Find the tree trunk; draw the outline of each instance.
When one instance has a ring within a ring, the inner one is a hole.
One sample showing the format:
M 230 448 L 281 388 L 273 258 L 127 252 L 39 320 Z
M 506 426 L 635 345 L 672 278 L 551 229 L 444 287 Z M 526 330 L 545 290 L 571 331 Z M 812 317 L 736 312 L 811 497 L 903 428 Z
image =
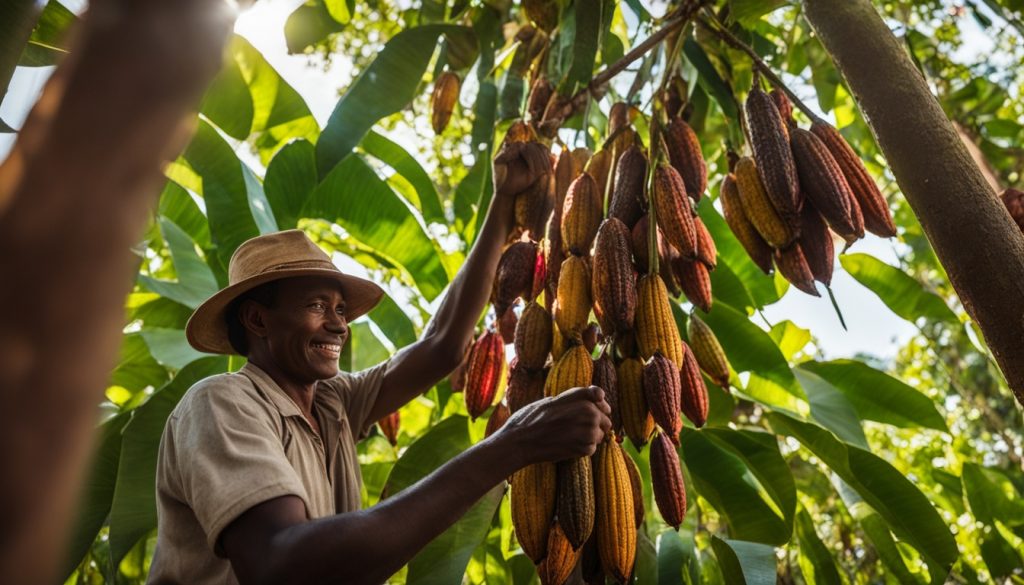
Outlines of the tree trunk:
M 902 191 L 914 211 L 968 314 L 978 323 L 995 358 L 1019 402 L 1024 405 L 1024 237 L 994 192 L 903 47 L 891 32 L 868 0 L 804 0 L 805 14 L 846 79 L 872 129 Z
M 0 399 L 0 463 L 5 479 L 0 488 L 0 575 L 9 583 L 52 583 L 63 577 L 54 574 L 63 564 L 64 545 L 99 413 L 97 408 L 116 357 L 124 323 L 124 296 L 130 291 L 138 261 L 130 249 L 143 232 L 164 180 L 162 168 L 185 144 L 195 123 L 194 109 L 207 85 L 217 72 L 234 15 L 224 2 L 204 0 L 93 0 L 70 53 L 51 78 L 0 171 Z

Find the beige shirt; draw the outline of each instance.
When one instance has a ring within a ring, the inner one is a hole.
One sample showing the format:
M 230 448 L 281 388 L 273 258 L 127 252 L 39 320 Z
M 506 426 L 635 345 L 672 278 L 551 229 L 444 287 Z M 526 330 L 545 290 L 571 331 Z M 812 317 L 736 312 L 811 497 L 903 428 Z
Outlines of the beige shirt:
M 213 376 L 200 381 L 188 391 L 170 415 L 161 440 L 157 466 L 158 540 L 147 582 L 162 584 L 234 584 L 238 582 L 218 542 L 221 531 L 246 510 L 270 499 L 287 495 L 299 496 L 305 504 L 308 520 L 361 508 L 361 477 L 355 442 L 366 433 L 375 421 L 368 419 L 389 362 L 385 362 L 370 369 L 320 382 L 314 400 L 314 411 L 324 439 L 317 435 L 292 399 L 259 367 L 248 363 L 238 373 Z

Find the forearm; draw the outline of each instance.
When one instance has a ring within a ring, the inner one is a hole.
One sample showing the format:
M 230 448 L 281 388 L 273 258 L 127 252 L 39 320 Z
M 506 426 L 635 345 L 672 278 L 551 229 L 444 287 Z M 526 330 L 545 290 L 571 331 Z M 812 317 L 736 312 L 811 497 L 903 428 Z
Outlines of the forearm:
M 316 583 L 320 582 L 381 583 L 407 563 L 427 544 L 462 517 L 482 496 L 517 469 L 515 454 L 492 437 L 467 450 L 412 486 L 367 510 L 335 516 L 292 526 L 274 538 L 273 556 L 282 561 L 267 577 L 267 582 Z

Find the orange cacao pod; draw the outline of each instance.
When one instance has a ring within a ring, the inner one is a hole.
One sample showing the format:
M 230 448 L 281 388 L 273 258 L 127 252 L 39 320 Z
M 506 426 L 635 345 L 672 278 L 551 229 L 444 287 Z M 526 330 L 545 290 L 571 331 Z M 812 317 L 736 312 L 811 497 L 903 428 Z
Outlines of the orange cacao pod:
M 639 360 L 634 358 L 627 358 L 620 363 L 617 369 L 618 397 L 623 428 L 626 434 L 638 449 L 646 444 L 654 430 L 655 424 L 649 410 L 643 388 L 643 366 Z
M 794 241 L 798 235 L 799 223 L 792 224 L 777 211 L 773 203 L 769 198 L 757 169 L 757 164 L 752 157 L 743 157 L 737 161 L 734 171 L 739 195 L 745 215 L 764 240 L 773 247 L 778 248 L 786 247 Z
M 677 451 L 669 438 L 662 433 L 653 439 L 651 446 L 650 463 L 653 490 L 656 503 L 665 522 L 677 529 L 682 523 L 686 513 L 686 496 L 682 473 Z
M 582 551 L 573 549 L 560 525 L 556 519 L 549 532 L 547 554 L 537 566 L 537 572 L 542 585 L 563 585 L 568 579 L 579 560 Z
M 701 369 L 717 384 L 723 388 L 729 388 L 730 371 L 729 362 L 719 341 L 709 326 L 693 312 L 690 316 L 688 323 L 688 335 L 692 352 Z
M 579 256 L 587 256 L 601 221 L 603 214 L 603 198 L 597 184 L 589 174 L 584 173 L 571 184 L 566 196 L 562 212 L 561 232 L 563 251 Z
M 823 142 L 814 134 L 804 129 L 794 128 L 791 134 L 792 151 L 796 159 L 801 191 L 825 219 L 833 230 L 849 243 L 857 239 L 857 230 L 851 209 L 853 195 L 840 167 Z
M 604 196 L 607 191 L 609 176 L 611 173 L 613 160 L 611 149 L 603 149 L 592 155 L 585 168 L 586 173 L 593 177 L 601 195 L 602 205 L 604 200 Z
M 458 100 L 461 81 L 458 75 L 449 71 L 445 71 L 437 79 L 431 96 L 432 124 L 435 134 L 441 134 L 448 124 L 455 106 Z
M 474 420 L 484 413 L 492 404 L 503 378 L 506 365 L 505 360 L 505 349 L 500 335 L 493 331 L 486 331 L 478 338 L 471 351 L 464 394 L 468 412 Z
M 680 370 L 681 396 L 681 410 L 694 425 L 699 428 L 705 424 L 707 419 L 709 406 L 707 391 L 699 366 L 692 348 L 687 348 L 683 366 Z
M 700 218 L 696 217 L 694 221 L 697 239 L 697 259 L 702 263 L 710 270 L 714 270 L 717 264 L 717 247 L 712 236 L 706 226 Z
M 545 396 L 555 396 L 573 388 L 590 386 L 593 376 L 593 364 L 590 356 L 585 347 L 581 345 L 575 345 L 567 350 L 554 365 L 548 375 L 545 386 Z
M 632 330 L 637 300 L 635 273 L 631 257 L 631 235 L 629 229 L 618 219 L 612 217 L 602 223 L 597 236 L 593 261 L 592 282 L 592 292 L 595 304 L 600 306 L 603 316 L 611 326 L 611 332 Z
M 683 354 L 682 342 L 669 302 L 667 291 L 661 277 L 655 274 L 649 274 L 640 278 L 638 286 L 638 305 L 636 319 L 636 336 L 640 353 L 646 359 L 650 359 L 657 350 L 673 361 L 678 367 L 682 364 Z
M 666 238 L 678 251 L 681 256 L 690 259 L 695 258 L 697 253 L 697 241 L 691 204 L 686 194 L 685 186 L 679 173 L 672 166 L 661 164 L 655 169 L 653 188 L 654 202 L 657 224 L 664 232 Z
M 574 334 L 580 334 L 587 325 L 590 311 L 593 303 L 590 290 L 591 280 L 589 268 L 585 259 L 571 254 L 563 263 L 561 268 L 557 292 L 557 303 L 554 313 L 555 321 L 564 336 L 570 337 Z
M 633 227 L 644 212 L 645 202 L 644 184 L 647 178 L 647 160 L 641 150 L 634 145 L 626 149 L 616 164 L 614 187 L 609 204 L 608 216 L 619 220 L 629 228 Z
M 397 446 L 400 423 L 400 416 L 399 411 L 395 410 L 378 421 L 378 425 L 382 433 L 387 439 L 392 446 Z
M 674 118 L 667 126 L 664 137 L 671 165 L 676 169 L 682 178 L 688 195 L 694 202 L 698 201 L 707 188 L 707 166 L 702 154 L 699 139 L 693 129 L 681 118 Z
M 637 537 L 633 504 L 633 497 L 629 473 L 622 449 L 616 441 L 608 441 L 598 445 L 595 457 L 594 484 L 595 482 L 597 544 L 604 571 L 619 583 L 623 584 L 627 583 L 632 572 L 637 543 Z
M 643 369 L 643 383 L 644 393 L 650 412 L 656 423 L 667 434 L 676 441 L 682 425 L 679 415 L 681 405 L 680 370 L 674 363 L 657 351 Z
M 790 138 L 788 129 L 773 99 L 760 89 L 755 79 L 755 84 L 748 95 L 745 107 L 751 144 L 758 171 L 766 193 L 773 206 L 787 224 L 795 228 L 799 222 L 799 213 L 802 203 L 796 164 L 790 145 Z
M 730 229 L 754 263 L 766 274 L 770 274 L 772 270 L 772 249 L 752 224 L 744 211 L 736 182 L 735 176 L 731 173 L 724 178 L 721 186 L 719 200 L 721 201 L 724 217 Z
M 535 563 L 540 561 L 546 556 L 550 528 L 555 514 L 556 502 L 557 477 L 556 464 L 552 462 L 544 462 L 526 466 L 515 472 L 511 479 L 511 493 L 510 497 L 511 515 L 516 537 L 523 550 Z

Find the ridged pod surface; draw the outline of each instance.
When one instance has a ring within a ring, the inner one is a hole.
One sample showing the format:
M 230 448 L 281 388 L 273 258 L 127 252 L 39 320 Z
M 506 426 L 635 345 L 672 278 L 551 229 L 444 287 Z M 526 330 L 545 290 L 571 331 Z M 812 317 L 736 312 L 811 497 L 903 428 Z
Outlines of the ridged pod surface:
M 563 261 L 560 273 L 557 291 L 557 303 L 554 313 L 554 319 L 564 337 L 570 337 L 574 334 L 580 334 L 587 325 L 589 315 L 593 302 L 591 294 L 591 280 L 589 268 L 585 259 L 575 255 L 571 255 Z
M 677 249 L 681 256 L 691 259 L 697 256 L 697 241 L 691 204 L 686 194 L 685 186 L 679 173 L 670 165 L 660 164 L 655 171 L 653 181 L 653 200 L 656 211 L 656 222 L 663 231 L 666 239 Z
M 499 333 L 492 331 L 486 331 L 478 338 L 471 352 L 464 393 L 467 409 L 472 419 L 478 418 L 491 406 L 504 376 L 506 366 L 504 345 Z
M 527 111 L 532 121 L 538 122 L 543 118 L 544 112 L 553 93 L 554 89 L 550 82 L 543 76 L 539 76 L 533 83 L 527 102 Z
M 582 551 L 573 549 L 560 525 L 556 519 L 549 532 L 547 551 L 547 555 L 537 566 L 537 573 L 542 585 L 563 585 L 568 579 L 579 560 Z
M 556 465 L 553 461 L 527 465 L 512 475 L 510 502 L 512 520 L 518 542 L 528 556 L 536 563 L 545 557 L 547 553 L 548 534 L 555 514 L 556 502 L 557 476 Z
M 611 217 L 603 222 L 597 234 L 594 252 L 591 289 L 595 305 L 600 306 L 603 319 L 612 328 L 604 327 L 606 333 L 632 330 L 634 321 L 637 301 L 636 278 L 632 260 L 630 229 L 618 219 Z
M 709 406 L 707 390 L 695 354 L 691 348 L 687 348 L 683 366 L 680 370 L 681 402 L 681 410 L 692 423 L 698 428 L 702 427 L 707 421 Z
M 612 431 L 619 432 L 623 426 L 619 409 L 617 374 L 614 363 L 608 353 L 603 353 L 600 357 L 593 361 L 592 385 L 603 389 L 605 396 L 605 401 L 609 404 L 611 411 L 610 418 L 612 425 Z
M 566 256 L 562 249 L 560 222 L 560 212 L 556 210 L 550 217 L 546 230 L 547 236 L 544 247 L 546 274 L 545 290 L 548 296 L 548 309 L 555 298 L 562 265 Z
M 643 388 L 643 364 L 636 358 L 627 358 L 620 363 L 617 369 L 619 403 L 623 427 L 626 434 L 638 449 L 647 443 L 655 428 L 654 420 L 649 411 Z
M 814 285 L 814 276 L 809 266 L 804 253 L 798 242 L 787 248 L 775 251 L 774 258 L 776 266 L 781 274 L 792 284 L 802 291 L 813 296 L 820 296 Z
M 565 198 L 571 184 L 583 173 L 586 162 L 589 158 L 589 151 L 583 147 L 570 151 L 564 148 L 557 158 L 555 166 L 556 188 L 556 198 L 555 213 L 559 218 L 560 223 L 561 212 Z
M 589 537 L 594 527 L 595 515 L 595 507 L 592 465 L 590 456 L 557 462 L 557 504 L 556 511 L 558 519 L 573 550 L 579 550 Z
M 709 270 L 705 264 L 699 261 L 689 261 L 681 257 L 672 262 L 671 269 L 688 300 L 705 312 L 710 312 L 713 301 L 712 290 Z
M 442 133 L 448 124 L 459 95 L 461 81 L 458 75 L 450 71 L 445 71 L 436 79 L 431 98 L 431 116 L 432 126 L 436 134 Z
M 611 134 L 630 123 L 630 106 L 627 102 L 619 102 L 613 103 L 609 111 L 608 120 L 608 133 Z
M 640 353 L 646 359 L 650 359 L 657 350 L 670 359 L 679 367 L 683 359 L 683 346 L 676 323 L 672 314 L 666 287 L 660 276 L 655 274 L 649 274 L 640 278 L 638 286 L 638 306 L 636 320 L 636 337 Z
M 679 414 L 681 406 L 680 370 L 674 363 L 657 351 L 643 368 L 643 386 L 648 408 L 657 425 L 666 433 L 676 441 L 682 425 Z
M 651 446 L 650 462 L 652 485 L 656 503 L 665 522 L 677 529 L 681 525 L 686 514 L 686 500 L 685 487 L 677 451 L 666 435 L 660 434 L 653 439 Z
M 532 242 L 519 241 L 512 244 L 503 252 L 500 258 L 493 283 L 491 299 L 496 313 L 500 318 L 518 297 L 527 297 L 531 294 L 534 269 L 538 248 L 536 244 Z
M 612 171 L 612 152 L 608 149 L 603 149 L 592 155 L 585 168 L 586 173 L 592 176 L 598 186 L 603 202 L 609 176 Z
M 381 418 L 378 422 L 381 432 L 392 446 L 397 446 L 398 435 L 400 426 L 400 414 L 397 410 Z
M 777 248 L 785 247 L 792 243 L 798 235 L 799 223 L 791 224 L 776 210 L 765 189 L 757 169 L 757 164 L 752 157 L 743 157 L 737 161 L 734 171 L 739 196 L 745 215 L 761 237 L 771 246 Z M 799 222 L 799 215 L 794 221 Z
M 776 106 L 783 120 L 787 127 L 796 122 L 793 119 L 793 106 L 787 95 L 782 91 L 777 88 L 770 90 L 769 94 Z
M 823 142 L 839 166 L 862 213 L 864 226 L 867 230 L 881 237 L 895 237 L 896 229 L 887 202 L 858 155 L 853 150 L 836 128 L 821 120 L 815 120 L 809 130 Z
M 704 223 L 699 217 L 695 217 L 694 222 L 697 238 L 697 259 L 702 263 L 710 270 L 714 270 L 717 265 L 717 247 L 711 234 Z
M 730 366 L 723 348 L 712 330 L 697 314 L 693 312 L 688 319 L 688 329 L 689 345 L 700 368 L 717 384 L 723 388 L 729 388 Z
M 489 437 L 503 426 L 510 416 L 510 411 L 508 406 L 503 402 L 498 402 L 488 419 L 485 429 L 485 437 Z
M 540 177 L 531 187 L 515 196 L 514 209 L 517 226 L 524 231 L 528 233 L 533 240 L 538 241 L 543 238 L 546 225 L 554 205 L 554 194 L 555 180 L 553 174 L 547 174 Z
M 707 166 L 702 154 L 699 140 L 696 133 L 683 118 L 673 118 L 666 128 L 664 136 L 671 164 L 681 176 L 685 185 L 687 194 L 694 202 L 698 202 L 707 187 Z
M 853 195 L 840 167 L 823 142 L 814 134 L 804 129 L 794 128 L 791 134 L 792 150 L 797 162 L 801 189 L 805 196 L 825 219 L 833 230 L 850 243 L 857 238 L 857 231 L 851 211 L 851 201 Z
M 518 358 L 514 361 L 510 370 L 508 386 L 506 393 L 510 413 L 514 413 L 525 406 L 544 397 L 544 387 L 548 373 L 548 369 L 533 370 L 522 365 Z
M 722 182 L 719 199 L 722 205 L 724 218 L 730 229 L 754 263 L 766 274 L 770 274 L 772 270 L 772 251 L 770 246 L 763 238 L 750 221 L 743 208 L 734 174 L 729 173 Z
M 570 389 L 577 387 L 587 387 L 591 384 L 593 377 L 593 363 L 589 353 L 583 345 L 575 345 L 567 350 L 558 360 L 552 368 L 546 380 L 545 391 L 545 396 L 555 396 Z
M 634 516 L 635 526 L 639 529 L 643 523 L 645 512 L 644 506 L 643 485 L 638 466 L 632 458 L 632 457 L 624 453 L 624 458 L 628 471 L 633 501 Z
M 799 240 L 799 246 L 803 252 L 814 279 L 829 286 L 833 275 L 834 259 L 834 245 L 831 233 L 828 228 L 825 221 L 813 206 L 807 202 L 801 214 L 802 218 L 801 236 Z
M 647 176 L 647 159 L 639 148 L 634 145 L 628 148 L 619 159 L 616 165 L 614 187 L 609 204 L 608 217 L 616 218 L 630 228 L 634 226 L 644 212 L 645 203 L 644 194 L 644 186 Z
M 552 319 L 547 310 L 534 300 L 525 307 L 520 317 L 518 326 L 515 331 L 514 345 L 519 363 L 528 368 L 537 369 L 543 368 L 551 349 L 552 341 Z
M 626 456 L 617 442 L 609 441 L 598 445 L 595 455 L 595 483 L 597 544 L 604 572 L 621 584 L 627 583 L 632 572 L 637 547 L 637 531 L 633 506 L 633 497 L 628 467 L 624 459 Z
M 802 204 L 796 164 L 790 145 L 789 131 L 773 99 L 755 84 L 748 95 L 745 107 L 751 144 L 758 171 L 762 180 L 765 192 L 775 208 L 788 225 L 795 227 L 799 221 L 799 214 Z
M 552 343 L 551 352 L 553 363 L 557 363 L 557 360 L 561 358 L 569 347 L 569 343 L 566 338 L 561 332 L 559 326 L 552 327 Z M 557 315 L 558 310 L 556 301 L 555 308 L 555 312 Z
M 562 251 L 579 256 L 587 256 L 603 216 L 603 199 L 597 183 L 591 175 L 584 173 L 577 178 L 570 186 L 563 205 L 561 220 Z

